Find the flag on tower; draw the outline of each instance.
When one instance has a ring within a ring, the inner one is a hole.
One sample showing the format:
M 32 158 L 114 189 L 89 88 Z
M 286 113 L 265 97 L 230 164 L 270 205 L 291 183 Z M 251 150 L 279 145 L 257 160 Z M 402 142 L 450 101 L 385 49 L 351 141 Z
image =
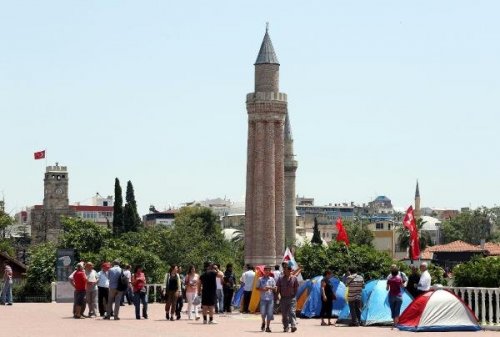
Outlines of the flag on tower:
M 343 241 L 346 245 L 347 246 L 349 246 L 349 239 L 346 231 L 344 226 L 343 225 L 341 217 L 339 217 L 336 222 L 337 231 L 338 231 L 336 239 L 337 242 Z
M 35 160 L 44 159 L 45 157 L 45 150 L 42 151 L 34 152 L 34 158 Z
M 411 205 L 407 210 L 406 214 L 404 218 L 403 223 L 404 227 L 409 230 L 409 243 L 410 249 L 409 251 L 411 260 L 420 258 L 420 248 L 418 232 L 416 221 L 414 215 L 414 211 Z

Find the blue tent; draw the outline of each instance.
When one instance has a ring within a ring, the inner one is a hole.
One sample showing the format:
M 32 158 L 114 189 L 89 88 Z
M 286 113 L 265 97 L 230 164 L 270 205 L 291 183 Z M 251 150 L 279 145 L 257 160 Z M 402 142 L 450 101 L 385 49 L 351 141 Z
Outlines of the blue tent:
M 244 291 L 244 287 L 242 285 L 235 293 L 231 303 L 234 307 L 235 308 L 240 308 L 241 303 L 243 296 Z
M 322 305 L 321 292 L 321 281 L 323 278 L 323 276 L 318 276 L 310 280 L 309 287 L 309 295 L 302 309 L 301 314 L 306 317 L 318 317 L 320 314 Z M 330 283 L 335 294 L 336 295 L 336 299 L 333 303 L 332 315 L 337 316 L 343 307 L 346 305 L 345 294 L 346 287 L 339 279 L 335 278 L 331 278 Z
M 361 314 L 361 323 L 364 325 L 373 325 L 378 324 L 382 325 L 389 324 L 389 325 L 393 323 L 391 316 L 390 308 L 388 300 L 388 291 L 386 290 L 387 280 L 372 280 L 365 284 L 362 293 L 362 302 L 363 308 Z M 406 289 L 403 292 L 403 302 L 401 308 L 401 314 L 409 305 L 414 300 Z M 339 315 L 339 321 L 345 321 L 350 320 L 350 312 L 349 307 L 347 304 L 341 311 Z

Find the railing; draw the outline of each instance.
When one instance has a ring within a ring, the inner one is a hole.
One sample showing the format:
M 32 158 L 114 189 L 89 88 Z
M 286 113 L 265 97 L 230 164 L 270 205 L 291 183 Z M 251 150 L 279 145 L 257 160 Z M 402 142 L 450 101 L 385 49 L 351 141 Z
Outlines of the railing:
M 464 287 L 443 287 L 453 292 L 463 300 L 473 310 L 481 325 L 500 325 L 500 288 L 486 288 Z

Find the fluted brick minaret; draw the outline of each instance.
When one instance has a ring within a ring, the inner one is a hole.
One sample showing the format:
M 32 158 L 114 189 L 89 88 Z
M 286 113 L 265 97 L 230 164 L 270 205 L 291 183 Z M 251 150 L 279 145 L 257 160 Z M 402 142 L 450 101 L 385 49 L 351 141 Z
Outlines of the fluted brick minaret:
M 285 187 L 285 244 L 288 246 L 295 242 L 296 234 L 296 202 L 295 183 L 296 171 L 299 163 L 294 159 L 293 139 L 291 129 L 289 115 L 287 111 L 285 122 L 285 148 L 284 165 Z
M 285 198 L 284 175 L 284 132 L 285 118 L 287 111 L 287 95 L 279 92 L 279 64 L 267 29 L 255 64 L 255 92 L 247 94 L 248 130 L 247 159 L 247 174 L 245 224 L 245 262 L 255 264 L 274 264 L 281 261 L 284 249 L 285 233 Z
M 415 199 L 415 204 L 414 215 L 416 219 L 419 219 L 421 216 L 420 197 L 419 186 L 418 179 L 416 184 Z

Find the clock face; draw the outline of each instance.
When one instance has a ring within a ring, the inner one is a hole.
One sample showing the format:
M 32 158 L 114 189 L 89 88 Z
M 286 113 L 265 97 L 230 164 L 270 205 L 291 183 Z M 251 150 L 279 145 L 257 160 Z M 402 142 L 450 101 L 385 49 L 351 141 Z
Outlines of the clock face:
M 63 189 L 60 187 L 59 187 L 55 190 L 56 194 L 61 195 L 63 194 Z

